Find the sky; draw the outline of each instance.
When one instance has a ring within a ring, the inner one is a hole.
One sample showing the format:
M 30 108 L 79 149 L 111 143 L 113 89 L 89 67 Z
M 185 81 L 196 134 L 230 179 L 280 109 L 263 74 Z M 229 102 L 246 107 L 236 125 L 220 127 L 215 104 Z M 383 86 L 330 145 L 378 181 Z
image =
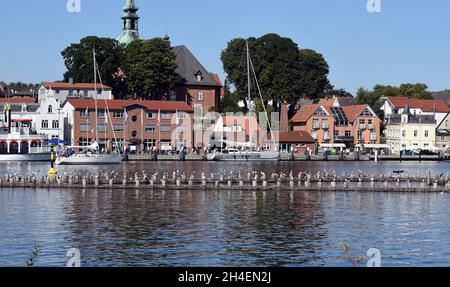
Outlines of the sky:
M 367 2 L 376 0 L 256 0 L 136 0 L 139 10 L 141 36 L 148 38 L 169 35 L 173 45 L 185 44 L 210 72 L 220 73 L 222 80 L 225 76 L 220 58 L 221 51 L 225 49 L 229 40 L 240 37 L 261 36 L 270 32 L 291 38 L 302 48 L 313 49 L 323 54 L 330 67 L 330 81 L 336 88 L 355 93 L 359 87 L 372 88 L 375 84 L 398 85 L 405 82 L 419 82 L 427 84 L 432 92 L 450 88 L 450 16 L 450 0 L 381 0 L 381 13 L 368 13 Z M 10 1 L 2 0 L 0 4 L 0 24 L 2 35 L 0 42 L 0 81 L 10 82 L 14 81 L 35 82 L 61 80 L 65 69 L 61 53 L 64 48 L 86 36 L 92 35 L 116 38 L 121 34 L 122 23 L 120 19 L 125 0 L 81 0 L 81 12 L 69 13 L 66 8 L 67 0 L 18 0 Z

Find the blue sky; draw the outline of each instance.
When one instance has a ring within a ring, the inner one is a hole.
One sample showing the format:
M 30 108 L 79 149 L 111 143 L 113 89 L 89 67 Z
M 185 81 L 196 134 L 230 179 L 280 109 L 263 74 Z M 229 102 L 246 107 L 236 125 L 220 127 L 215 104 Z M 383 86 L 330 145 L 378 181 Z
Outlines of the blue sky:
M 167 29 L 174 45 L 186 44 L 209 70 L 224 75 L 219 55 L 230 39 L 238 37 L 259 36 L 273 32 L 293 39 L 300 47 L 314 49 L 323 54 L 330 65 L 330 80 L 335 86 L 353 92 L 359 87 L 372 88 L 376 83 L 396 85 L 405 82 L 424 82 L 434 91 L 450 88 L 450 16 L 450 0 L 381 0 L 382 12 L 370 14 L 366 9 L 367 0 L 231 0 L 224 1 L 204 0 L 188 1 L 184 0 L 137 0 L 141 15 L 140 27 L 141 35 L 147 38 L 164 35 Z M 66 9 L 67 0 L 15 0 L 1 2 L 0 24 L 2 31 L 0 50 L 0 80 L 8 81 L 40 82 L 46 80 L 60 80 L 65 69 L 60 52 L 67 46 L 85 36 L 96 35 L 116 38 L 121 32 L 121 10 L 126 0 L 81 0 L 81 13 L 68 13 Z

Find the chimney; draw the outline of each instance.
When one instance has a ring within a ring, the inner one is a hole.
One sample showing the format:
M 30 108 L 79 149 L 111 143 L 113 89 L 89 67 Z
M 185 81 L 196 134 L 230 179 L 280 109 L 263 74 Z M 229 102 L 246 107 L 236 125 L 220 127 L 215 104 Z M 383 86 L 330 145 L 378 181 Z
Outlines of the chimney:
M 290 105 L 282 103 L 284 104 L 281 104 L 280 113 L 280 132 L 288 132 L 289 130 L 289 120 L 288 116 L 289 106 Z

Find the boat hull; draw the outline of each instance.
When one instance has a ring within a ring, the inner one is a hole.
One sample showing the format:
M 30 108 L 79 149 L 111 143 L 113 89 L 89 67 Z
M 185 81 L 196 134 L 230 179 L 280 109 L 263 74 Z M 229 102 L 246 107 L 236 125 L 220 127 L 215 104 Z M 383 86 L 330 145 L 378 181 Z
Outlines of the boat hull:
M 0 154 L 0 162 L 14 162 L 18 161 L 22 162 L 26 161 L 31 162 L 43 162 L 50 161 L 50 152 L 46 153 L 42 153 L 22 154 Z
M 58 165 L 110 165 L 119 164 L 123 161 L 123 157 L 121 156 L 116 156 L 106 155 L 106 156 L 84 157 L 77 156 L 65 158 L 62 159 L 57 162 Z

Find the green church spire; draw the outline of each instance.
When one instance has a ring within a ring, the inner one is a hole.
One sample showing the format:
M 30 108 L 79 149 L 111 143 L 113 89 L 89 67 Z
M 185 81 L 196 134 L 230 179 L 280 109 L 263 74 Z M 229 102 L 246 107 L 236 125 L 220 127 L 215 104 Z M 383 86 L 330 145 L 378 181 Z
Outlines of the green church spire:
M 140 17 L 137 14 L 138 8 L 134 0 L 128 0 L 123 8 L 124 14 L 122 18 L 123 22 L 123 30 L 122 35 L 117 40 L 122 44 L 126 44 L 127 45 L 133 41 L 141 39 L 140 35 L 139 37 L 138 21 Z

